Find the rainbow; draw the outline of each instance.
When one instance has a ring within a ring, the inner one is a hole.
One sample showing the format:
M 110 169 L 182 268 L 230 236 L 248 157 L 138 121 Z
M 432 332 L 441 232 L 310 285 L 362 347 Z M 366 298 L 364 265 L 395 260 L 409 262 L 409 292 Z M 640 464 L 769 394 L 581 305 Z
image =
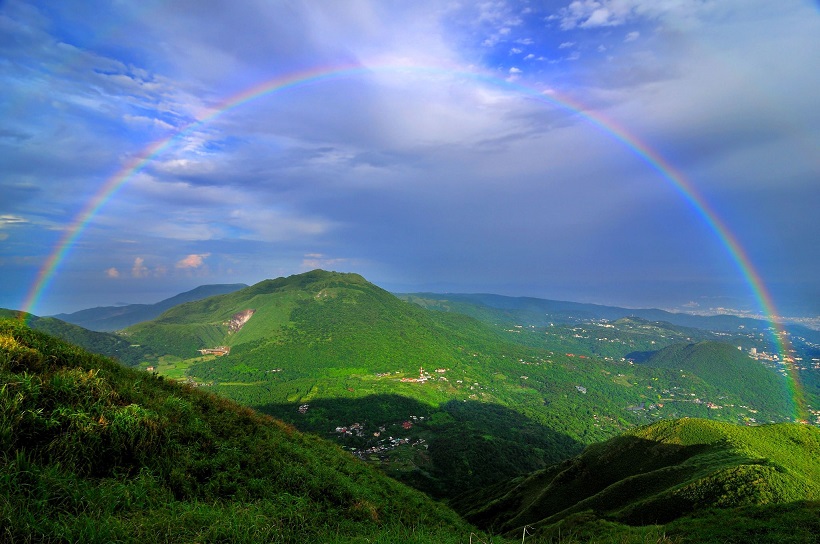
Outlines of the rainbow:
M 614 122 L 566 97 L 542 91 L 489 74 L 433 67 L 405 66 L 382 66 L 376 67 L 346 66 L 342 67 L 321 67 L 277 77 L 248 88 L 225 99 L 170 135 L 146 147 L 103 184 L 95 195 L 75 217 L 38 273 L 22 305 L 22 311 L 30 314 L 47 289 L 56 272 L 78 238 L 99 211 L 125 183 L 179 139 L 220 116 L 260 97 L 334 80 L 367 76 L 383 72 L 409 72 L 427 75 L 439 75 L 474 80 L 491 86 L 502 87 L 544 103 L 552 105 L 576 115 L 626 147 L 666 181 L 689 203 L 726 249 L 735 265 L 749 287 L 761 311 L 770 323 L 773 338 L 781 359 L 788 367 L 790 395 L 793 401 L 795 420 L 806 420 L 805 399 L 796 370 L 790 362 L 790 342 L 776 311 L 772 297 L 743 247 L 718 215 L 690 182 L 660 155 Z

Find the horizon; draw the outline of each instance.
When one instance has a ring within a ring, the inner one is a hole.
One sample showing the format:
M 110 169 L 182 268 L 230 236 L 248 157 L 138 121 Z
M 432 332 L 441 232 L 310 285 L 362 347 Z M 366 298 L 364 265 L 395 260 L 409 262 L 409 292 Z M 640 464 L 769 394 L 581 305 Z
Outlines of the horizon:
M 634 306 L 587 301 L 560 299 L 553 299 L 524 294 L 519 295 L 488 292 L 464 292 L 441 290 L 423 290 L 409 291 L 397 289 L 389 289 L 374 282 L 370 282 L 396 296 L 419 294 L 428 294 L 445 296 L 450 295 L 488 295 L 515 298 L 531 298 L 535 299 L 613 307 L 634 310 L 657 310 L 674 313 L 704 316 L 729 315 L 742 318 L 770 321 L 770 316 L 741 309 L 720 307 L 695 309 L 648 306 Z M 121 301 L 89 307 L 84 307 L 41 315 L 40 317 L 56 317 L 62 315 L 69 315 L 90 309 L 110 307 L 122 307 L 134 305 L 153 305 L 194 290 L 215 285 L 226 285 L 205 283 L 186 290 L 163 295 L 158 294 L 149 301 L 129 302 Z M 820 316 L 778 316 L 782 323 L 802 325 L 815 330 L 820 330 Z M 283 279 L 288 276 L 283 276 L 276 278 L 267 278 L 251 283 L 238 282 L 233 284 L 249 287 L 261 282 L 277 279 Z M 341 273 L 358 273 L 350 271 Z M 306 271 L 295 275 L 313 271 Z M 332 270 L 326 272 L 338 272 Z
M 704 3 L 645 0 L 551 1 L 535 6 L 524 0 L 460 6 L 439 3 L 357 2 L 240 5 L 214 0 L 195 5 L 114 5 L 94 1 L 42 5 L 20 0 L 0 5 L 0 24 L 9 38 L 0 47 L 7 62 L 0 71 L 7 124 L 0 132 L 3 201 L 0 210 L 0 306 L 49 316 L 130 300 L 162 300 L 204 284 L 255 282 L 321 268 L 354 271 L 391 292 L 486 293 L 692 313 L 730 311 L 745 316 L 820 317 L 820 228 L 817 145 L 820 140 L 820 113 L 814 105 L 820 72 L 812 70 L 820 12 L 809 0 Z

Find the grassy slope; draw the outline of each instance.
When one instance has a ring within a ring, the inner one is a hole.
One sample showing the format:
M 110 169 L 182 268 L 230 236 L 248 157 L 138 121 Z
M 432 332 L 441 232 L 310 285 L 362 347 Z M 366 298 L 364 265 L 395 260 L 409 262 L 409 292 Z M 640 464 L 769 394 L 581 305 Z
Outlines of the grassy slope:
M 565 535 L 571 526 L 582 534 L 597 525 L 615 522 L 633 525 L 666 524 L 691 513 L 697 516 L 709 508 L 730 508 L 820 500 L 820 429 L 796 424 L 783 424 L 755 427 L 744 427 L 704 420 L 685 419 L 659 422 L 587 448 L 580 456 L 511 483 L 462 497 L 454 504 L 473 522 L 495 530 L 516 532 L 526 525 L 538 526 L 545 535 L 563 528 Z M 673 526 L 694 528 L 698 523 L 690 520 Z
M 465 542 L 471 530 L 452 511 L 385 477 L 326 442 L 298 432 L 288 426 L 223 399 L 133 370 L 32 330 L 15 321 L 1 321 L 0 332 L 0 540 L 15 542 L 53 541 L 118 542 L 164 541 L 169 542 L 351 542 Z

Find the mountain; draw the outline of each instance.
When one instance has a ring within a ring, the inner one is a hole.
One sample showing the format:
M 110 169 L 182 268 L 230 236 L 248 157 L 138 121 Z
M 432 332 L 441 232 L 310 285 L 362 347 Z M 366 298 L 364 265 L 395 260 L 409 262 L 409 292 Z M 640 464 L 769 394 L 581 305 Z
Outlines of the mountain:
M 520 535 L 527 526 L 530 533 L 545 537 L 575 535 L 579 541 L 596 541 L 615 528 L 627 535 L 641 532 L 627 527 L 663 525 L 663 533 L 673 539 L 676 531 L 692 542 L 767 542 L 784 541 L 764 531 L 771 531 L 790 542 L 816 542 L 820 521 L 816 515 L 820 507 L 820 429 L 798 424 L 782 424 L 748 427 L 697 419 L 683 419 L 660 422 L 631 431 L 605 442 L 590 446 L 578 456 L 525 477 L 459 497 L 451 504 L 469 520 L 484 528 L 511 536 Z M 720 536 L 722 521 L 734 518 L 758 519 L 750 524 L 760 531 L 751 538 L 733 521 L 735 533 Z M 784 526 L 774 512 L 789 510 L 801 521 L 797 526 Z M 763 518 L 769 523 L 765 530 L 758 529 Z M 713 509 L 725 509 L 725 516 Z
M 409 542 L 432 543 L 463 542 L 476 531 L 443 505 L 388 478 L 327 441 L 301 433 L 283 423 L 196 388 L 185 387 L 122 365 L 28 328 L 16 320 L 0 321 L 0 530 L 2 542 Z
M 153 319 L 165 311 L 173 307 L 186 302 L 198 300 L 221 294 L 230 293 L 248 286 L 244 284 L 215 284 L 200 286 L 191 290 L 153 304 L 131 304 L 120 306 L 98 307 L 79 311 L 68 314 L 63 313 L 52 316 L 63 321 L 78 325 L 90 330 L 103 332 L 119 330 L 137 323 Z
M 153 320 L 131 326 L 120 333 L 133 345 L 138 345 L 155 357 L 141 366 L 170 377 L 179 378 L 286 421 L 301 429 L 329 438 L 398 479 L 439 497 L 448 497 L 535 470 L 579 453 L 584 445 L 609 438 L 631 427 L 665 418 L 692 416 L 735 421 L 784 421 L 790 417 L 788 410 L 761 410 L 755 400 L 723 391 L 695 373 L 681 374 L 678 369 L 656 368 L 552 349 L 541 338 L 538 346 L 514 341 L 519 335 L 455 312 L 432 311 L 400 299 L 357 275 L 319 271 L 268 280 L 238 291 L 176 306 Z M 722 404 L 721 410 L 710 409 L 707 403 Z

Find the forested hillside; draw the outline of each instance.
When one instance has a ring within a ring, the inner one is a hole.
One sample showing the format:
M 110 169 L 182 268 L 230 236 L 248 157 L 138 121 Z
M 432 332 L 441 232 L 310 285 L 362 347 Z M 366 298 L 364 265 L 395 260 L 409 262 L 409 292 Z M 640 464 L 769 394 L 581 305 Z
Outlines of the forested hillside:
M 790 399 L 783 376 L 779 375 L 772 369 L 764 366 L 733 346 L 717 342 L 702 342 L 695 344 L 675 344 L 653 353 L 642 363 L 648 366 L 689 372 L 703 377 L 716 388 L 741 398 L 754 399 L 758 409 L 780 413 L 788 412 L 790 406 Z

